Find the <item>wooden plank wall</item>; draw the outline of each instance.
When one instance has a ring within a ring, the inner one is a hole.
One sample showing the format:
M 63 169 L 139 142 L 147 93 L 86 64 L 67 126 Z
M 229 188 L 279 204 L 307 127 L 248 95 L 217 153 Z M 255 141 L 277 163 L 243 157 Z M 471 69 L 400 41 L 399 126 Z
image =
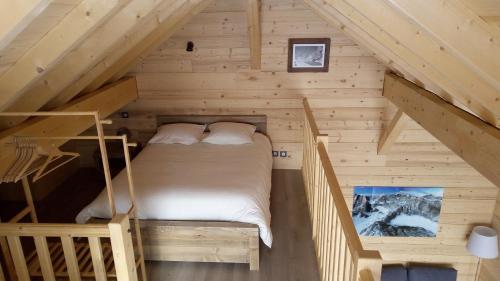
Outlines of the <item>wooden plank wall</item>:
M 268 132 L 276 150 L 288 150 L 288 158 L 275 158 L 275 168 L 299 168 L 302 155 L 302 125 L 303 115 L 301 98 L 308 97 L 321 131 L 330 134 L 330 156 L 350 207 L 352 200 L 352 185 L 367 185 L 441 186 L 446 187 L 439 234 L 437 239 L 366 238 L 362 241 L 368 248 L 380 250 L 387 263 L 404 262 L 431 262 L 452 265 L 459 269 L 461 281 L 472 280 L 475 273 L 477 260 L 467 254 L 464 248 L 466 236 L 474 224 L 491 222 L 497 190 L 494 186 L 414 122 L 400 136 L 397 143 L 387 155 L 377 156 L 377 143 L 383 128 L 391 119 L 396 110 L 381 96 L 382 81 L 385 68 L 366 51 L 341 32 L 329 25 L 305 6 L 301 0 L 262 0 L 262 71 L 250 71 L 245 0 L 216 0 L 213 4 L 134 68 L 131 74 L 137 74 L 140 98 L 124 109 L 130 112 L 130 119 L 115 118 L 114 126 L 127 126 L 134 131 L 139 139 L 147 139 L 155 130 L 153 114 L 268 114 Z M 306 73 L 290 74 L 286 72 L 287 40 L 294 37 L 330 37 L 332 41 L 329 73 L 311 74 Z M 185 51 L 187 41 L 194 41 L 195 51 L 191 53 Z
M 493 260 L 485 260 L 483 261 L 479 277 L 479 281 L 495 281 L 499 279 L 500 273 L 500 257 Z M 496 229 L 498 234 L 500 235 L 500 192 L 497 198 L 497 200 L 493 218 L 492 223 L 493 227 Z
M 365 107 L 371 112 L 381 113 L 384 105 L 381 90 L 384 67 L 361 48 L 339 31 L 333 28 L 304 6 L 301 0 L 264 0 L 262 6 L 262 20 L 263 46 L 262 71 L 251 71 L 249 64 L 250 55 L 247 28 L 246 0 L 229 1 L 219 0 L 194 19 L 156 51 L 145 59 L 134 71 L 138 76 L 140 99 L 127 108 L 131 111 L 146 111 L 173 114 L 266 114 L 268 118 L 268 132 L 273 141 L 275 150 L 288 150 L 288 158 L 276 158 L 276 168 L 299 168 L 302 155 L 301 147 L 302 137 L 302 97 L 323 97 L 316 102 L 322 112 L 329 114 L 332 98 L 336 96 L 335 105 L 345 114 L 350 114 L 350 108 Z M 331 68 L 330 73 L 314 74 L 290 74 L 286 73 L 287 41 L 291 37 L 332 37 Z M 194 41 L 195 51 L 191 53 L 185 51 L 187 41 Z

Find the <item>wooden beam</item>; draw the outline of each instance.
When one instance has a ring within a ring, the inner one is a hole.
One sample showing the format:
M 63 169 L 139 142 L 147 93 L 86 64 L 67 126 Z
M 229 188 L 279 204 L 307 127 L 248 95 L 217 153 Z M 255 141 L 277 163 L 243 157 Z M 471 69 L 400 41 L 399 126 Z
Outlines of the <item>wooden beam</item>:
M 404 0 L 387 0 L 390 4 L 402 14 L 413 20 L 413 22 L 421 27 L 440 41 L 446 49 L 448 49 L 456 56 L 463 59 L 465 63 L 474 69 L 498 89 L 500 89 L 500 33 L 486 22 L 470 9 L 462 1 L 446 0 L 437 1 L 431 0 L 420 1 Z M 440 24 L 436 24 L 438 19 Z
M 408 65 L 411 72 L 416 78 L 422 77 L 433 82 L 442 89 L 451 95 L 458 101 L 468 107 L 476 114 L 492 124 L 500 126 L 500 100 L 497 100 L 498 92 L 493 86 L 482 79 L 471 69 L 464 66 L 463 62 L 452 56 L 450 52 L 435 42 L 435 38 L 431 38 L 425 31 L 420 29 L 399 14 L 386 3 L 375 1 L 345 0 L 304 0 L 308 2 L 313 2 L 317 9 L 333 14 L 342 21 L 343 29 L 347 28 L 358 31 L 365 41 L 374 42 L 382 48 L 378 48 L 391 60 L 400 65 Z M 371 44 L 367 45 L 371 49 Z
M 97 0 L 84 0 L 69 13 L 34 46 L 30 49 L 14 64 L 5 71 L 0 77 L 0 110 L 4 111 L 19 97 L 21 97 L 21 91 L 25 89 L 31 83 L 42 77 L 60 59 L 69 51 L 80 42 L 101 23 L 109 17 L 115 10 L 118 6 L 119 0 L 111 0 L 107 1 Z
M 30 119 L 17 126 L 4 131 L 0 132 L 0 175 L 3 175 L 16 157 L 15 149 L 10 144 L 12 141 L 12 136 L 75 136 L 81 133 L 95 124 L 93 118 L 85 117 L 70 117 L 50 116 Z M 98 111 L 102 117 L 106 117 L 134 100 L 138 97 L 137 88 L 137 83 L 135 78 L 129 78 L 117 82 L 93 93 L 88 94 L 63 107 L 57 109 L 56 111 L 72 112 L 77 111 Z M 59 147 L 68 140 L 39 140 L 38 143 L 41 147 L 46 148 L 53 146 Z
M 261 69 L 261 35 L 260 12 L 261 4 L 260 0 L 248 0 L 247 14 L 248 20 L 248 29 L 250 48 L 250 63 L 251 69 Z
M 43 79 L 38 80 L 25 91 L 21 97 L 20 101 L 9 107 L 8 111 L 37 111 L 48 102 L 86 73 L 90 69 L 112 51 L 117 42 L 122 42 L 130 36 L 133 36 L 132 32 L 137 25 L 139 23 L 150 17 L 154 17 L 153 12 L 161 3 L 168 0 L 158 1 L 130 0 L 125 2 L 119 11 L 97 29 L 84 41 L 70 52 L 56 65 L 44 75 Z M 50 108 L 51 110 L 64 104 L 60 104 L 59 106 Z
M 18 0 L 14 1 L 0 1 L 0 50 L 4 49 L 7 46 L 39 15 L 49 6 L 51 0 Z
M 148 34 L 144 37 L 136 37 L 135 41 L 131 41 L 130 49 L 120 48 L 108 58 L 90 72 L 88 76 L 80 80 L 81 83 L 72 85 L 86 85 L 83 92 L 89 92 L 100 87 L 107 82 L 113 82 L 125 76 L 129 70 L 141 60 L 141 58 L 145 57 L 171 36 L 214 0 L 196 0 L 192 1 L 185 1 L 179 6 L 168 5 L 160 14 L 161 21 L 156 20 L 146 25 L 149 28 L 141 28 L 142 34 Z M 72 90 L 64 93 L 73 95 L 79 91 Z M 125 53 L 120 51 L 125 49 Z
M 400 109 L 448 147 L 489 180 L 498 187 L 500 187 L 500 130 L 490 125 L 478 118 L 446 102 L 430 92 L 423 89 L 408 81 L 393 74 L 386 74 L 384 85 L 384 91 L 383 95 L 387 98 Z
M 368 25 L 361 28 L 348 18 L 336 10 L 332 5 L 321 0 L 303 0 L 307 5 L 327 22 L 341 30 L 347 34 L 361 46 L 372 52 L 372 55 L 385 64 L 389 69 L 402 75 L 407 79 L 416 83 L 437 94 L 441 97 L 455 105 L 464 107 L 462 104 L 458 103 L 454 97 L 445 92 L 431 80 L 427 76 L 432 77 L 441 81 L 446 81 L 442 75 L 432 69 L 427 69 L 429 75 L 425 76 L 419 69 L 403 60 L 384 44 L 376 40 L 381 38 L 383 34 L 377 39 L 369 35 L 368 31 L 375 32 L 377 29 L 375 25 Z M 400 51 L 410 58 L 415 55 L 410 51 L 403 48 L 390 38 L 386 38 L 383 43 L 391 43 L 394 49 L 401 48 Z M 472 104 L 478 108 L 482 108 L 480 105 Z
M 378 151 L 377 149 L 378 154 L 383 154 L 387 153 L 405 128 L 409 120 L 409 118 L 402 110 L 398 110 L 397 112 L 381 136 L 378 145 Z

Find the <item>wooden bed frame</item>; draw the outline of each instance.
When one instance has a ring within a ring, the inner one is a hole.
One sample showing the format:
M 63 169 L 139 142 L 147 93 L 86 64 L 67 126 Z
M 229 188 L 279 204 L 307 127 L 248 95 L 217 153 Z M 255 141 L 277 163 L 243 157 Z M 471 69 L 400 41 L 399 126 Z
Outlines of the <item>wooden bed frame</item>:
M 237 222 L 187 221 L 141 220 L 141 232 L 143 239 L 145 260 L 168 261 L 211 262 L 234 263 L 249 263 L 250 270 L 259 270 L 259 229 L 257 225 Z M 256 126 L 258 132 L 266 134 L 267 120 L 266 115 L 167 115 L 161 115 L 157 117 L 157 126 L 172 123 L 187 123 L 210 124 L 216 122 L 236 122 L 252 124 Z

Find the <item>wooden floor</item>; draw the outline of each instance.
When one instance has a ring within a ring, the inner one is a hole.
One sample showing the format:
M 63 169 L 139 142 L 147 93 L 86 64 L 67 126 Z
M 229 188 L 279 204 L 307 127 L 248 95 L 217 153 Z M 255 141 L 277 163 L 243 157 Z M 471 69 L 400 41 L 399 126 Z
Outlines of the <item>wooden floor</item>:
M 299 170 L 274 170 L 272 177 L 271 210 L 272 216 L 272 231 L 274 238 L 271 250 L 261 243 L 260 249 L 260 271 L 255 272 L 249 271 L 248 265 L 244 264 L 189 263 L 181 262 L 147 262 L 149 281 L 169 280 L 176 281 L 224 281 L 228 280 L 243 281 L 249 280 L 256 281 L 318 281 L 319 279 L 313 245 L 311 238 L 311 227 L 309 222 L 301 174 Z

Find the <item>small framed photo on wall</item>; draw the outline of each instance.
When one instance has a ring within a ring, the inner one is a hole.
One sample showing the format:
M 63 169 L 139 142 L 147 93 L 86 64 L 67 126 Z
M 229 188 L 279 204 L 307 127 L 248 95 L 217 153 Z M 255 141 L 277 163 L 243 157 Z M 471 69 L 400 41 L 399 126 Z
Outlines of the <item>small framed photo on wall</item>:
M 330 38 L 289 38 L 288 59 L 288 72 L 328 72 L 329 68 Z

